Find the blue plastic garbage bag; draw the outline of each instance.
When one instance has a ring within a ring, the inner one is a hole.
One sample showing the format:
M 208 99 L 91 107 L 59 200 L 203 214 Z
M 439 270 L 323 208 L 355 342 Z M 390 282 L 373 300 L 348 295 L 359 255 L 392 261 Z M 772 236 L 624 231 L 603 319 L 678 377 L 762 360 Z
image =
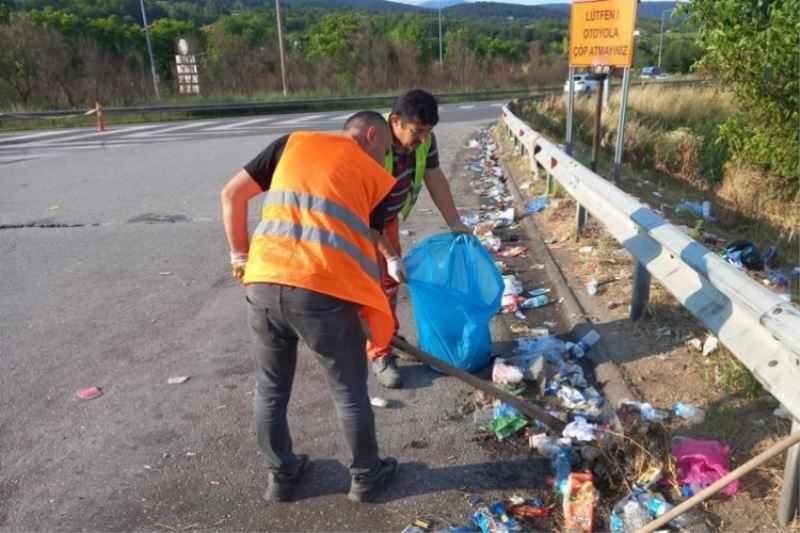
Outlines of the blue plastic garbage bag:
M 503 281 L 493 259 L 477 239 L 471 235 L 455 236 L 449 232 L 430 236 L 419 243 L 404 257 L 419 343 L 421 349 L 458 368 L 470 372 L 477 370 L 488 364 L 491 357 L 491 337 L 489 325 L 492 318 L 499 308 L 503 291 Z

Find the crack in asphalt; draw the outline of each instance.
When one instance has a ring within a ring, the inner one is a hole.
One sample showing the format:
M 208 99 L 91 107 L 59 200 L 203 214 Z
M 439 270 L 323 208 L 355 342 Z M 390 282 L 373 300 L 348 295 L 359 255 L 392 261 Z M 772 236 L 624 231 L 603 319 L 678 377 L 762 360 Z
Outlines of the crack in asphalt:
M 38 228 L 42 229 L 59 228 L 89 227 L 94 226 L 100 226 L 102 223 L 75 224 L 51 223 L 29 222 L 30 223 L 10 224 L 0 224 L 0 230 L 9 229 Z

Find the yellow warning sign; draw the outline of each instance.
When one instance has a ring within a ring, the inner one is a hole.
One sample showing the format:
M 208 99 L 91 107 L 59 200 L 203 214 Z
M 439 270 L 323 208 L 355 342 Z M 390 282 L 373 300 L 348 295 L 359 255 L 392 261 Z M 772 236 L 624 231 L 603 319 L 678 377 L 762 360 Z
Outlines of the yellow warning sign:
M 570 26 L 569 65 L 573 67 L 606 66 L 628 67 L 632 66 L 633 50 L 633 36 L 635 27 L 637 0 L 573 0 L 571 8 Z

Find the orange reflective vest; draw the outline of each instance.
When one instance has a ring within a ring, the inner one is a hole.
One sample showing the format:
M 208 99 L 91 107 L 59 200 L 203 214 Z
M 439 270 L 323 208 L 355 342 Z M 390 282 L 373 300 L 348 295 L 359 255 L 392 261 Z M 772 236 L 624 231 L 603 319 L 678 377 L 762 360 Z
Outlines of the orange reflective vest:
M 362 313 L 374 342 L 388 344 L 392 337 L 394 323 L 387 299 L 382 290 L 376 252 L 369 224 L 370 213 L 384 198 L 395 184 L 395 180 L 351 139 L 342 135 L 311 132 L 297 132 L 290 135 L 274 173 L 262 210 L 262 219 L 251 239 L 243 283 L 272 283 L 308 289 L 362 305 Z

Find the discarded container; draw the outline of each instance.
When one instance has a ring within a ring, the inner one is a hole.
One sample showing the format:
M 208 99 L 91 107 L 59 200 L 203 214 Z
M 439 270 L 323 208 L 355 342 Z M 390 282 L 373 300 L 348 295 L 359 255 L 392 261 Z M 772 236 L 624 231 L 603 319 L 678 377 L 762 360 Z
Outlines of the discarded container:
M 610 527 L 612 532 L 617 533 L 633 533 L 638 531 L 651 521 L 651 517 L 646 509 L 642 507 L 637 500 L 640 494 L 634 493 L 623 498 L 617 502 L 612 510 L 610 521 Z
M 563 499 L 564 523 L 564 528 L 569 531 L 577 531 L 592 532 L 593 526 L 594 487 L 591 474 L 579 472 L 569 474 L 566 488 Z
M 519 309 L 532 309 L 544 306 L 548 303 L 548 297 L 542 294 L 542 295 L 535 296 L 527 299 L 519 303 Z
M 569 484 L 568 478 L 572 472 L 572 466 L 570 457 L 571 453 L 571 448 L 567 447 L 561 447 L 556 453 L 550 462 L 554 473 L 554 485 L 559 493 L 564 494 L 568 491 Z
M 588 352 L 590 348 L 600 340 L 601 336 L 594 328 L 581 338 L 578 342 L 574 344 L 570 351 L 570 355 L 575 359 L 580 359 Z
M 705 412 L 700 408 L 690 404 L 679 402 L 673 405 L 672 412 L 676 415 L 694 424 L 701 423 L 705 420 Z
M 631 405 L 638 409 L 643 420 L 651 422 L 659 422 L 665 420 L 668 416 L 667 412 L 653 407 L 651 404 L 647 403 L 632 401 L 625 401 L 621 403 Z
M 93 386 L 92 387 L 88 387 L 78 390 L 77 393 L 78 397 L 83 400 L 91 400 L 99 397 L 103 395 L 103 391 L 99 387 Z
M 598 291 L 598 283 L 596 279 L 591 279 L 586 285 L 586 290 L 589 295 L 596 295 Z
M 543 456 L 549 459 L 553 459 L 558 454 L 561 449 L 569 447 L 571 441 L 567 438 L 563 438 L 541 434 L 534 434 L 529 440 L 530 446 L 538 451 Z
M 674 506 L 666 501 L 660 493 L 649 494 L 640 500 L 640 504 L 647 510 L 651 517 L 657 518 L 662 516 L 671 510 Z M 670 521 L 669 524 L 672 526 L 682 530 L 687 529 L 691 522 L 691 517 L 687 514 L 682 514 Z
M 495 413 L 494 408 L 488 407 L 490 408 L 478 409 L 473 412 L 473 422 L 477 425 L 481 425 L 485 426 L 489 424 L 495 417 Z
M 661 468 L 657 467 L 650 467 L 636 480 L 635 485 L 636 489 L 640 491 L 646 491 L 653 487 L 663 476 L 663 472 Z

